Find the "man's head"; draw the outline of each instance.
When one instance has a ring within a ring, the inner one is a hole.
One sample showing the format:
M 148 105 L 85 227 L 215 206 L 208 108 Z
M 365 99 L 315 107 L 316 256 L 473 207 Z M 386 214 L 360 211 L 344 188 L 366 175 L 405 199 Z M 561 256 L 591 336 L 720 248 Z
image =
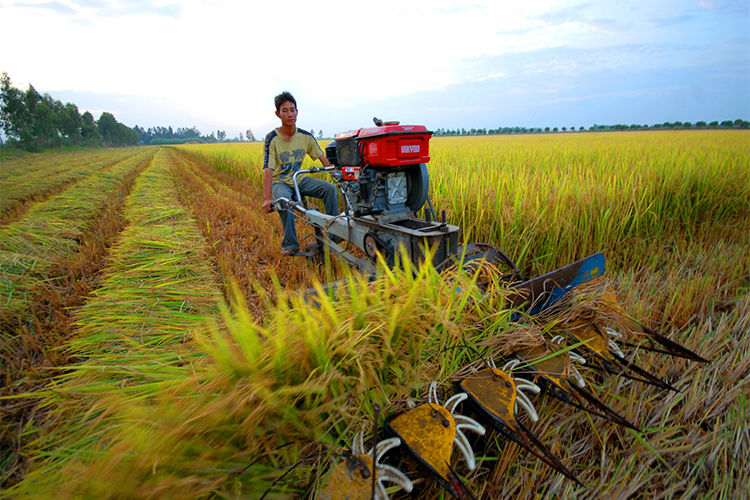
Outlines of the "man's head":
M 276 116 L 280 118 L 282 122 L 282 125 L 293 126 L 296 124 L 297 112 L 297 106 L 296 101 L 290 92 L 285 91 L 275 97 L 274 101 L 276 109 Z
M 284 91 L 278 95 L 274 99 L 275 107 L 277 112 L 280 111 L 281 106 L 286 102 L 291 102 L 294 106 L 296 110 L 297 103 L 295 99 L 291 93 L 287 91 Z

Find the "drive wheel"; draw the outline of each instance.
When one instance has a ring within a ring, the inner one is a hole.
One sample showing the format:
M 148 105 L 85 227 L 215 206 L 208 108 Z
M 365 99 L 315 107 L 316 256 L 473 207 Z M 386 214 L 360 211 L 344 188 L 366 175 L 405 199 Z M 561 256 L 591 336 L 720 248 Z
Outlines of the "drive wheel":
M 463 261 L 463 267 L 467 272 L 472 273 L 479 272 L 483 274 L 477 278 L 477 283 L 481 286 L 486 286 L 489 282 L 490 278 L 488 269 L 483 269 L 483 264 L 488 265 L 502 273 L 499 279 L 501 282 L 510 284 L 523 281 L 523 277 L 521 271 L 509 257 L 497 247 L 493 245 L 482 243 L 471 243 L 465 246 L 458 247 L 457 252 L 458 257 L 465 254 Z M 454 266 L 458 266 L 457 262 Z

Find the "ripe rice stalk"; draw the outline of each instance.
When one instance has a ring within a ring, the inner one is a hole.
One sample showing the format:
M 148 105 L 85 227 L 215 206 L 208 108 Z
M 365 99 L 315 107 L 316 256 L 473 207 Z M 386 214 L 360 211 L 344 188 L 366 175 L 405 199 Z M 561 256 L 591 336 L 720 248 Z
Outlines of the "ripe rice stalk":
M 637 244 L 635 259 L 658 252 L 660 242 L 677 234 L 690 235 L 703 224 L 732 224 L 747 217 L 750 179 L 746 166 L 750 161 L 747 132 L 716 134 L 698 131 L 690 134 L 670 133 L 631 134 L 589 134 L 558 136 L 524 136 L 436 138 L 432 140 L 430 169 L 433 203 L 438 207 L 446 209 L 451 222 L 461 226 L 465 241 L 482 241 L 497 244 L 535 274 L 540 274 L 542 269 L 555 268 L 597 251 L 604 251 L 611 260 L 619 264 L 630 251 L 622 252 L 623 247 Z

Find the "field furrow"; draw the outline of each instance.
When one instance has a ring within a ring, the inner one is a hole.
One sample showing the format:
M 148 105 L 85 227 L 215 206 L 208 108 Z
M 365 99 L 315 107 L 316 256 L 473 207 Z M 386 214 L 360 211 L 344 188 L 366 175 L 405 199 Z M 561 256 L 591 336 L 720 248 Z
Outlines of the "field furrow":
M 136 177 L 148 163 L 152 154 L 146 153 L 134 161 L 127 161 L 99 175 L 107 177 L 91 185 L 97 188 L 96 194 L 85 191 L 35 206 L 35 213 L 11 227 L 0 230 L 2 289 L 5 293 L 0 321 L 0 377 L 5 381 L 2 396 L 7 397 L 32 392 L 48 382 L 53 368 L 68 365 L 70 355 L 58 349 L 70 336 L 74 312 L 81 306 L 97 285 L 99 274 L 109 255 L 109 247 L 125 224 L 121 211 L 121 206 Z M 0 400 L 1 421 L 0 436 L 3 452 L 1 459 L 7 474 L 17 474 L 19 448 L 26 441 L 20 438 L 21 431 L 29 422 L 41 418 L 31 399 Z M 81 206 L 81 200 L 85 195 L 91 203 L 87 212 L 77 212 L 78 218 L 53 221 L 52 215 L 71 203 Z M 54 248 L 48 243 L 64 241 L 69 235 L 74 237 L 64 245 Z M 35 245 L 22 244 L 23 254 L 19 253 L 18 241 L 33 241 Z M 31 267 L 16 266 L 24 260 L 35 262 Z M 38 224 L 39 221 L 54 222 L 50 225 Z

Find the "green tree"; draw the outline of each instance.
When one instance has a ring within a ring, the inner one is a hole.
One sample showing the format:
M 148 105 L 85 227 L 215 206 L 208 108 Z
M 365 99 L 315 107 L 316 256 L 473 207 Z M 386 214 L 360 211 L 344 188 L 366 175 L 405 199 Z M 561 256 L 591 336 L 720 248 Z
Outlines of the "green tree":
M 106 145 L 112 146 L 117 135 L 116 127 L 117 121 L 112 113 L 106 112 L 104 111 L 97 122 L 97 127 L 100 134 Z
M 80 145 L 81 137 L 81 131 L 83 123 L 82 118 L 76 105 L 71 103 L 67 103 L 58 116 L 59 120 L 59 125 L 60 131 L 70 144 Z
M 32 131 L 38 144 L 47 147 L 51 147 L 59 145 L 60 140 L 59 125 L 59 114 L 63 108 L 61 103 L 51 98 L 48 94 L 40 95 L 34 90 L 33 100 L 38 97 L 33 110 L 33 124 Z
M 3 131 L 9 140 L 18 142 L 25 148 L 30 150 L 36 148 L 33 135 L 32 128 L 33 119 L 30 111 L 25 102 L 25 98 L 26 94 L 13 86 L 7 72 L 3 72 L 0 82 L 0 122 L 2 122 Z
M 87 145 L 97 145 L 101 143 L 102 137 L 93 116 L 90 112 L 86 111 L 81 117 L 82 124 L 81 127 L 81 138 L 83 143 Z

